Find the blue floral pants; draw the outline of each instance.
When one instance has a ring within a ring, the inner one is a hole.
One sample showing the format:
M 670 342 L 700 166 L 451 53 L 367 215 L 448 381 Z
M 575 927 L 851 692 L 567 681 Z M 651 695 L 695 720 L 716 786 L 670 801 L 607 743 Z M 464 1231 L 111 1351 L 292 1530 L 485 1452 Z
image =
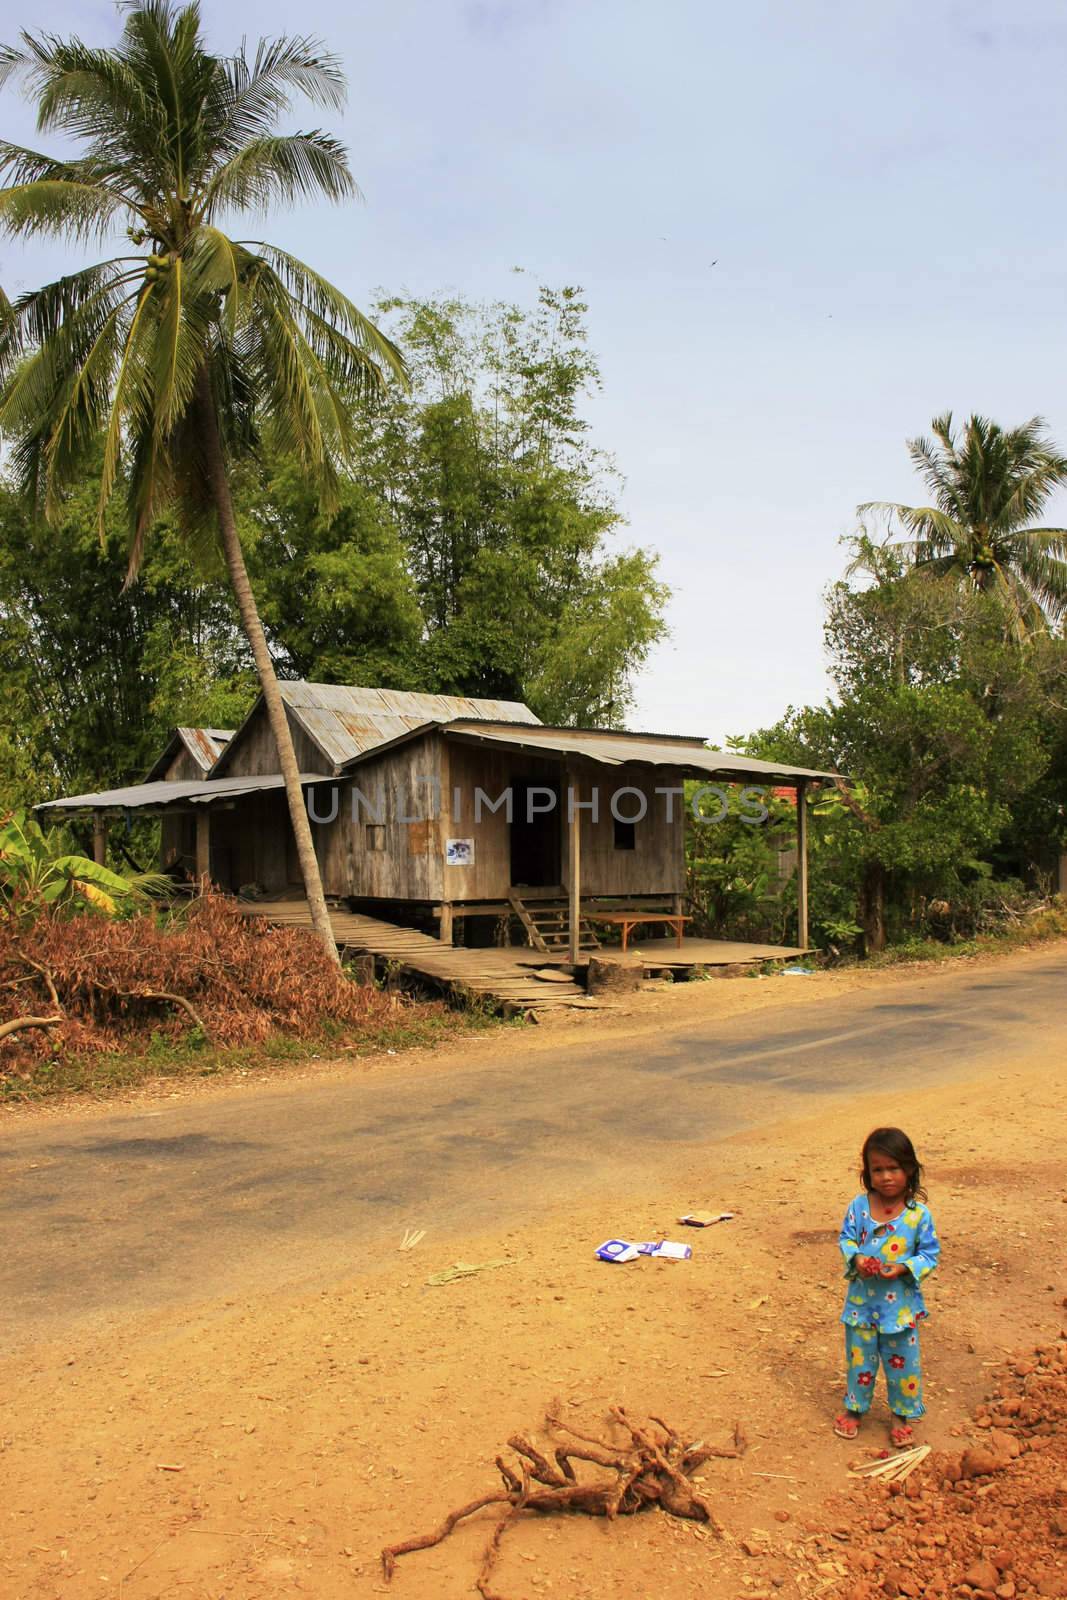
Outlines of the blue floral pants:
M 893 1333 L 884 1332 L 872 1327 L 857 1327 L 844 1324 L 847 1373 L 846 1406 L 849 1411 L 861 1415 L 870 1409 L 880 1361 L 884 1369 L 890 1410 L 897 1416 L 912 1419 L 925 1415 L 920 1357 L 919 1331 L 917 1327 Z

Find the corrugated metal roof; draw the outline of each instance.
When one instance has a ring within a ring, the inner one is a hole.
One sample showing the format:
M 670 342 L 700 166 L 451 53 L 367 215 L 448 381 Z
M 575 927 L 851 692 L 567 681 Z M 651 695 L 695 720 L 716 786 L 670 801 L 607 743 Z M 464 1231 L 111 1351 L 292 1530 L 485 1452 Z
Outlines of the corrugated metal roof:
M 187 750 L 201 770 L 206 773 L 212 768 L 233 735 L 233 730 L 190 727 L 177 727 L 173 731 L 164 750 L 146 774 L 144 781 L 150 782 L 166 772 L 182 746 Z
M 177 731 L 198 764 L 206 771 L 214 765 L 222 751 L 233 736 L 233 730 L 225 730 L 205 728 L 179 727 Z
M 377 746 L 390 743 L 423 726 L 458 719 L 503 721 L 525 725 L 540 725 L 534 713 L 522 703 L 298 681 L 279 684 L 284 699 L 299 724 L 329 760 L 339 767 Z
M 278 774 L 259 777 L 238 777 L 202 781 L 192 780 L 148 782 L 128 787 L 61 798 L 39 804 L 34 809 L 38 811 L 88 809 L 123 809 L 161 808 L 174 804 L 208 804 L 213 801 L 284 787 L 284 777 Z M 311 785 L 335 781 L 330 777 L 315 773 L 300 775 L 301 784 Z
M 834 779 L 834 773 L 763 761 L 729 752 L 713 750 L 689 740 L 650 739 L 643 735 L 607 730 L 530 729 L 501 725 L 486 727 L 484 723 L 454 721 L 443 730 L 446 737 L 454 736 L 498 747 L 521 747 L 528 750 L 547 750 L 557 754 L 578 756 L 603 765 L 617 766 L 629 763 L 685 769 L 695 774 L 735 781 L 750 776 L 771 779 Z

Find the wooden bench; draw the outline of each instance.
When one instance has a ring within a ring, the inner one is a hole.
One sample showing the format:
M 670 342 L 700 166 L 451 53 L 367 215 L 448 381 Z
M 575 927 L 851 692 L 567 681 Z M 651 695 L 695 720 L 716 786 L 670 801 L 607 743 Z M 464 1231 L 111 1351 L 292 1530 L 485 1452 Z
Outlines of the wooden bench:
M 617 911 L 588 910 L 584 913 L 588 920 L 621 927 L 622 951 L 626 952 L 630 933 L 635 926 L 649 924 L 664 924 L 675 931 L 678 948 L 682 946 L 684 926 L 691 918 L 681 914 L 652 912 L 643 910 Z

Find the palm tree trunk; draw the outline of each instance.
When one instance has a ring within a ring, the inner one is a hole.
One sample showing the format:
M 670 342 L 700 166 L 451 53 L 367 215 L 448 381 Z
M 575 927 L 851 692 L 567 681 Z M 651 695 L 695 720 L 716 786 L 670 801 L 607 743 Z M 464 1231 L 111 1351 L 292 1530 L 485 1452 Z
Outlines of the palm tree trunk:
M 313 927 L 333 963 L 341 965 L 325 899 L 302 789 L 291 731 L 245 564 L 235 520 L 208 368 L 202 367 L 197 384 L 198 425 L 208 479 L 216 510 L 224 553 L 242 625 L 251 646 L 272 733 L 277 748 L 295 842 Z
M 882 953 L 886 947 L 885 909 L 886 889 L 886 875 L 884 866 L 879 861 L 868 861 L 864 866 L 860 889 L 860 921 L 862 925 L 865 955 Z

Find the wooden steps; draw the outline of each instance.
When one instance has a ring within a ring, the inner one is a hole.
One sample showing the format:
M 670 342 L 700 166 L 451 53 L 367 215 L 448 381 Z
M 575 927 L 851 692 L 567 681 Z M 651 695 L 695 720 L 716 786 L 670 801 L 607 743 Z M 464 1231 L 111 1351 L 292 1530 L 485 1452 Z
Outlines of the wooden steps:
M 512 1011 L 537 1011 L 561 1008 L 598 1008 L 572 978 L 549 966 L 542 979 L 529 955 L 513 950 L 456 948 L 415 930 L 356 913 L 331 909 L 330 916 L 338 948 L 368 954 L 394 964 L 397 969 L 429 978 L 454 991 L 465 991 Z M 310 926 L 310 915 L 304 901 L 281 901 L 242 905 L 244 914 L 264 917 L 279 925 Z
M 521 923 L 533 948 L 548 954 L 565 955 L 569 952 L 569 903 L 566 899 L 534 900 L 527 904 L 512 890 L 508 896 L 512 911 Z M 585 916 L 579 916 L 579 951 L 599 951 L 602 947 L 594 929 Z

